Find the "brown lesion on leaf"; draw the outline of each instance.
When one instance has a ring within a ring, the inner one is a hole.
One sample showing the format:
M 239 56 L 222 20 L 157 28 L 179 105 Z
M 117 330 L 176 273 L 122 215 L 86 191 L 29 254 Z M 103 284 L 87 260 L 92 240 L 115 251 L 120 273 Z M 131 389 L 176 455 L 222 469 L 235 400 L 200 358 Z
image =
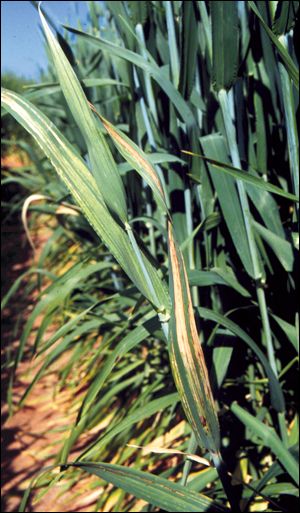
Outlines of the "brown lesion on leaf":
M 200 416 L 200 421 L 203 427 L 206 427 L 207 423 L 205 418 L 202 416 Z

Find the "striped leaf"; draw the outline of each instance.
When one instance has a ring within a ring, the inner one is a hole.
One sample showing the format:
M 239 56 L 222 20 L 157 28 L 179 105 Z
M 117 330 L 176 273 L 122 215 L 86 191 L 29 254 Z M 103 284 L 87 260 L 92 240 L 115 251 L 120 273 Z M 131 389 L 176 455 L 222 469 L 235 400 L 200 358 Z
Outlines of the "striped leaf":
M 97 126 L 96 122 L 89 108 L 86 96 L 68 60 L 51 31 L 39 7 L 39 12 L 44 30 L 51 52 L 60 85 L 63 93 L 74 118 L 81 132 L 86 144 L 91 165 L 98 189 L 109 209 L 124 223 L 127 221 L 127 210 L 125 193 L 122 181 L 116 165 L 104 137 Z
M 158 175 L 152 165 L 147 158 L 147 155 L 130 139 L 120 130 L 115 127 L 107 120 L 97 112 L 94 106 L 90 104 L 91 108 L 99 118 L 113 141 L 116 147 L 129 164 L 138 172 L 151 188 L 160 207 L 167 213 L 167 208 L 164 194 L 161 182 Z
M 182 254 L 175 239 L 172 226 L 170 222 L 168 226 L 169 256 L 171 265 L 170 274 L 170 283 L 172 306 L 170 325 L 170 347 L 169 347 L 172 370 L 177 389 L 185 412 L 189 422 L 196 436 L 198 443 L 214 453 L 218 453 L 220 446 L 220 437 L 218 420 L 209 380 L 208 373 L 196 326 L 193 310 L 188 281 Z
M 80 156 L 46 116 L 38 109 L 25 99 L 13 92 L 3 89 L 1 96 L 2 104 L 24 127 L 36 140 L 53 165 L 59 175 L 66 185 L 89 222 L 135 285 L 157 308 L 169 310 L 169 299 L 167 291 L 158 272 L 145 256 L 142 256 L 144 264 L 150 277 L 158 299 L 156 300 L 145 284 L 144 274 L 133 253 L 131 244 L 125 230 L 115 221 L 106 206 L 99 192 L 94 179 Z
M 96 475 L 135 496 L 145 500 L 150 503 L 166 511 L 175 512 L 180 512 L 229 511 L 220 504 L 203 495 L 186 488 L 181 485 L 152 474 L 119 465 L 115 465 L 106 463 L 81 462 L 71 464 L 89 473 Z

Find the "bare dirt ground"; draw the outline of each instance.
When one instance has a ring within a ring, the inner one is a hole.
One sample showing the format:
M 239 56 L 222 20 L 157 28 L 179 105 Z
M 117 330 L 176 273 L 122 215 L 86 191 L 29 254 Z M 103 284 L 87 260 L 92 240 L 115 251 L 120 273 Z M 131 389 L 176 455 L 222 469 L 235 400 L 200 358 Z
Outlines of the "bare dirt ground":
M 1 511 L 10 512 L 18 511 L 23 494 L 33 476 L 47 465 L 53 463 L 53 455 L 58 453 L 59 441 L 63 438 L 60 431 L 73 421 L 76 413 L 72 409 L 72 392 L 67 389 L 55 394 L 58 379 L 55 367 L 51 367 L 51 372 L 47 374 L 36 384 L 21 410 L 16 406 L 36 372 L 33 368 L 31 354 L 27 355 L 19 367 L 13 389 L 14 414 L 10 417 L 7 402 L 7 394 L 9 374 L 6 369 L 2 373 L 1 418 L 2 427 L 1 436 L 2 461 L 1 484 Z M 41 512 L 95 511 L 95 503 L 101 492 L 100 486 L 91 491 L 90 486 L 94 479 L 92 476 L 86 476 L 69 490 L 65 491 L 63 481 L 58 482 L 42 499 L 36 502 L 37 492 L 32 492 L 26 511 Z M 27 270 L 32 262 L 32 251 L 26 239 L 21 222 L 18 217 L 3 226 L 1 231 L 2 263 L 1 282 L 3 296 L 18 276 Z M 7 351 L 15 349 L 19 342 L 19 338 L 25 323 L 35 303 L 35 294 L 24 297 L 24 282 L 23 286 L 7 305 L 2 316 L 2 361 L 5 362 Z M 34 240 L 39 252 L 49 236 L 42 230 Z M 34 338 L 33 333 L 28 342 L 29 349 Z M 41 319 L 37 319 L 35 330 L 37 329 Z

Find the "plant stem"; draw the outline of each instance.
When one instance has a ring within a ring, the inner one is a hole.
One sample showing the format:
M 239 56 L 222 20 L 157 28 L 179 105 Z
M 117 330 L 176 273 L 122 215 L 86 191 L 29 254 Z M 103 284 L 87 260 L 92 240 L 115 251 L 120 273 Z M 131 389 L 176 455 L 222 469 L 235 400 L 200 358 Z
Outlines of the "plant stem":
M 239 501 L 238 497 L 234 488 L 231 483 L 231 479 L 228 473 L 226 465 L 222 458 L 220 453 L 215 453 L 211 452 L 211 457 L 218 473 L 221 482 L 231 507 L 232 512 L 236 513 L 240 512 Z M 191 469 L 192 463 L 190 460 L 186 460 L 184 465 L 182 477 L 180 483 L 184 486 L 186 485 L 189 473 Z M 189 443 L 188 448 L 188 453 L 193 454 L 195 453 L 198 445 L 194 432 L 192 432 Z
M 172 75 L 172 78 L 175 88 L 178 88 L 180 70 L 179 61 L 179 56 L 176 39 L 176 34 L 175 30 L 174 17 L 172 10 L 172 1 L 165 1 L 164 4 L 166 12 L 166 19 L 168 35 L 168 40 L 170 56 L 170 63 Z
M 279 61 L 278 65 L 279 69 L 282 92 L 283 109 L 285 118 L 285 125 L 287 133 L 287 138 L 289 159 L 291 176 L 294 194 L 299 194 L 299 148 L 297 127 L 295 111 L 293 88 L 290 78 L 283 64 Z M 287 36 L 283 35 L 278 38 L 287 50 Z M 298 217 L 298 205 L 296 202 L 296 212 Z
M 147 115 L 145 103 L 143 96 L 139 101 L 147 133 L 149 132 L 150 124 Z M 151 252 L 154 256 L 156 252 L 156 247 L 154 233 L 154 229 L 152 225 L 148 227 L 149 233 Z M 140 87 L 140 83 L 135 68 L 133 71 L 134 82 L 138 90 Z M 152 217 L 152 206 L 149 200 L 146 203 L 146 212 L 149 217 Z M 146 196 L 146 200 L 149 195 L 148 187 L 144 179 L 143 182 L 143 186 L 145 190 Z
M 265 334 L 266 345 L 269 362 L 274 373 L 278 378 L 278 375 L 275 357 L 272 340 L 269 320 L 269 316 L 268 316 L 266 300 L 264 290 L 260 284 L 257 284 L 256 289 L 259 307 L 261 315 L 263 329 Z
M 248 239 L 249 249 L 252 261 L 254 279 L 258 281 L 261 277 L 261 273 L 253 231 L 251 224 L 251 217 L 248 200 L 245 189 L 244 184 L 241 180 L 237 180 L 237 186 L 240 198 L 244 219 L 245 226 Z M 223 89 L 219 91 L 218 95 L 223 117 L 228 146 L 233 166 L 241 169 L 241 163 L 237 146 L 235 129 L 233 123 L 230 112 L 230 106 L 228 96 L 226 91 Z
M 231 483 L 231 479 L 228 473 L 226 465 L 222 458 L 220 452 L 218 453 L 211 453 L 212 458 L 220 479 L 223 487 L 226 494 L 231 507 L 232 513 L 239 513 L 241 510 L 239 504 L 239 499 L 235 489 L 234 488 Z
M 157 112 L 155 99 L 152 87 L 150 74 L 145 71 L 144 76 L 146 92 L 148 103 L 149 108 L 155 122 L 156 126 L 158 126 L 158 116 Z M 140 44 L 140 48 L 142 56 L 146 59 L 148 59 L 148 55 L 147 53 L 145 40 L 143 28 L 142 24 L 138 23 L 136 26 L 136 33 Z

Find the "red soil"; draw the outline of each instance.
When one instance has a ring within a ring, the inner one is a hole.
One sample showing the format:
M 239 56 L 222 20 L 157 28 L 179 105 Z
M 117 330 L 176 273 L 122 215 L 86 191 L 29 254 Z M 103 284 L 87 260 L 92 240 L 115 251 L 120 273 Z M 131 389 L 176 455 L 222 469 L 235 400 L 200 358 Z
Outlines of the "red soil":
M 2 504 L 1 511 L 11 512 L 18 511 L 23 494 L 35 473 L 53 462 L 53 455 L 57 454 L 59 446 L 58 442 L 66 437 L 67 433 L 63 436 L 60 429 L 69 425 L 74 419 L 76 412 L 71 410 L 72 400 L 72 392 L 67 388 L 55 395 L 58 379 L 55 366 L 36 384 L 21 410 L 17 406 L 18 402 L 35 374 L 30 355 L 29 353 L 19 367 L 13 390 L 14 414 L 9 417 L 6 396 L 8 381 L 8 372 L 4 371 L 2 377 L 2 434 L 1 438 L 2 458 Z M 99 486 L 90 490 L 89 485 L 96 480 L 91 475 L 81 479 L 68 491 L 63 491 L 63 481 L 58 482 L 39 502 L 34 502 L 38 492 L 32 492 L 28 505 L 27 511 L 38 512 L 94 511 L 96 501 L 102 491 Z M 32 251 L 25 237 L 22 225 L 17 223 L 2 227 L 2 293 L 4 294 L 19 275 L 29 268 L 32 262 Z M 20 333 L 35 303 L 35 294 L 25 297 L 22 289 L 12 299 L 4 310 L 2 318 L 2 350 L 3 362 L 8 348 L 15 349 L 18 344 Z M 47 233 L 41 232 L 35 240 L 35 244 L 40 250 L 47 239 Z M 33 333 L 28 340 L 29 349 L 34 339 Z M 21 314 L 19 326 L 16 333 L 16 323 Z M 35 332 L 41 321 L 41 317 L 35 324 Z

